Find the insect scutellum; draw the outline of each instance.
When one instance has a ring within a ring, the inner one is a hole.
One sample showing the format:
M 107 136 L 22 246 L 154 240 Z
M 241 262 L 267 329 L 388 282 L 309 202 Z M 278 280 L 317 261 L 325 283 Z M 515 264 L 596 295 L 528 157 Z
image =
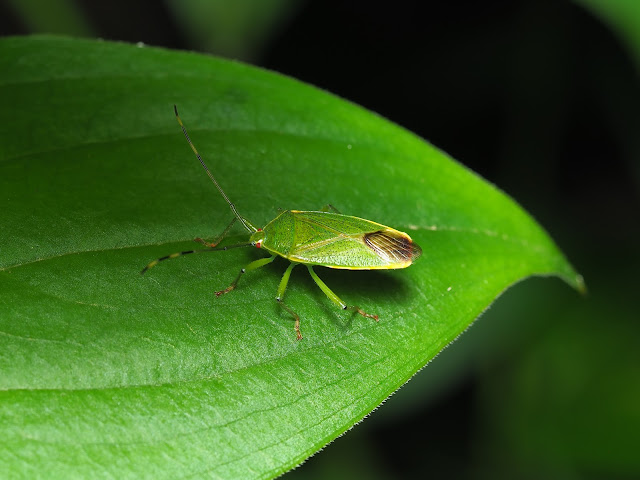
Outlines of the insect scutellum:
M 206 165 L 193 144 L 174 104 L 175 116 L 189 145 L 209 177 L 233 212 L 234 218 L 220 235 L 212 243 L 199 238 L 194 239 L 208 248 L 178 252 L 152 261 L 141 272 L 142 274 L 162 261 L 189 254 L 227 250 L 232 248 L 252 246 L 266 250 L 271 256 L 252 261 L 242 269 L 227 288 L 216 292 L 217 297 L 233 290 L 244 273 L 269 264 L 279 255 L 291 262 L 282 277 L 277 290 L 276 301 L 295 319 L 294 328 L 298 339 L 302 338 L 300 330 L 300 318 L 283 300 L 292 270 L 299 264 L 305 264 L 313 280 L 331 301 L 344 310 L 351 310 L 365 317 L 379 320 L 377 315 L 367 313 L 357 306 L 350 306 L 344 303 L 318 276 L 312 267 L 319 266 L 340 269 L 358 270 L 407 268 L 421 255 L 422 251 L 409 235 L 381 224 L 360 218 L 340 214 L 335 207 L 328 205 L 319 211 L 305 211 L 289 210 L 283 211 L 263 228 L 258 228 L 239 213 Z M 218 246 L 227 235 L 237 220 L 250 234 L 248 242 L 224 246 Z

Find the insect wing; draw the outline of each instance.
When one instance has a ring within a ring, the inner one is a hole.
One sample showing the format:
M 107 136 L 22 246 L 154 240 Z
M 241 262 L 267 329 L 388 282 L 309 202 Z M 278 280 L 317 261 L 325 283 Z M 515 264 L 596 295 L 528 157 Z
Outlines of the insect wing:
M 388 230 L 378 231 L 365 234 L 363 238 L 365 245 L 375 252 L 380 258 L 384 259 L 390 264 L 396 264 L 400 265 L 405 264 L 409 265 L 421 255 L 422 251 L 418 245 L 412 242 L 411 238 L 402 232 L 391 229 Z
M 287 258 L 304 263 L 321 265 L 333 268 L 352 269 L 392 269 L 408 267 L 422 252 L 407 234 L 374 222 L 356 217 L 320 212 L 302 212 L 294 211 L 295 225 L 295 242 Z

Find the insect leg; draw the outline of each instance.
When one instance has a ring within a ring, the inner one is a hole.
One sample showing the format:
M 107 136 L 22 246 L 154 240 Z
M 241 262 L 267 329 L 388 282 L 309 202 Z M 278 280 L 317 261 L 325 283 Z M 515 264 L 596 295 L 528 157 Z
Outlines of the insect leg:
M 220 296 L 227 293 L 236 288 L 237 283 L 244 273 L 248 271 L 254 270 L 270 263 L 277 257 L 275 255 L 270 257 L 258 259 L 248 264 L 246 267 L 242 268 L 238 275 L 229 287 L 223 290 L 215 292 L 216 296 Z
M 331 212 L 339 214 L 341 213 L 339 210 L 332 205 L 330 204 L 326 204 L 328 205 L 323 206 L 321 210 L 323 212 Z
M 307 265 L 307 267 L 311 276 L 315 282 L 328 298 L 341 308 L 345 310 L 354 310 L 361 315 L 365 317 L 374 319 L 374 320 L 378 321 L 378 315 L 369 314 L 365 312 L 357 306 L 349 306 L 344 303 L 317 275 L 314 271 L 311 265 Z
M 181 256 L 191 254 L 199 252 L 195 250 L 186 251 L 178 252 L 159 258 L 151 262 L 146 266 L 143 269 L 139 274 L 143 274 L 150 269 L 157 265 L 157 264 L 166 260 L 177 258 Z
M 278 288 L 276 300 L 286 311 L 294 317 L 295 321 L 294 327 L 298 340 L 303 339 L 300 331 L 300 319 L 298 315 L 289 307 L 283 302 L 283 299 L 290 276 L 292 269 L 298 264 L 293 262 L 292 262 L 284 273 Z
M 237 220 L 235 216 L 230 224 L 226 227 L 224 231 L 211 243 L 207 242 L 201 238 L 196 238 L 193 240 L 208 247 L 216 247 L 227 235 L 230 230 Z
M 143 274 L 147 271 L 155 266 L 159 263 L 163 261 L 180 257 L 185 255 L 192 254 L 206 253 L 210 252 L 225 251 L 234 248 L 243 247 L 247 247 L 253 245 L 249 242 L 231 245 L 226 245 L 222 247 L 211 248 L 194 250 L 178 252 L 159 258 L 149 263 L 140 273 Z

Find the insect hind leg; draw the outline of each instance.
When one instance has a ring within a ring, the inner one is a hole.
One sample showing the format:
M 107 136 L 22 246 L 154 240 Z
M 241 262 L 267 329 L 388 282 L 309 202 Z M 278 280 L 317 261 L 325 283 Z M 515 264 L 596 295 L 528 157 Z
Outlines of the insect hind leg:
M 277 293 L 276 300 L 287 312 L 293 316 L 295 321 L 294 325 L 294 329 L 296 333 L 297 340 L 302 340 L 302 335 L 300 329 L 300 318 L 290 307 L 285 304 L 283 300 L 284 296 L 292 270 L 298 264 L 292 261 L 283 275 L 279 285 Z
M 379 318 L 378 315 L 368 313 L 364 311 L 359 307 L 354 305 L 350 306 L 345 303 L 322 281 L 318 276 L 313 269 L 311 265 L 307 265 L 310 274 L 314 281 L 328 298 L 337 305 L 344 310 L 352 310 L 365 317 L 374 319 L 377 322 Z

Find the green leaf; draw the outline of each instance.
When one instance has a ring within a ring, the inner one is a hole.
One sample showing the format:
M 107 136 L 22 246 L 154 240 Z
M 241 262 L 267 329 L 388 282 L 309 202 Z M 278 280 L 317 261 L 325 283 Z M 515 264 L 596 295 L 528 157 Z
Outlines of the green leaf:
M 579 290 L 583 283 L 545 232 L 513 200 L 418 137 L 362 108 L 289 78 L 241 64 L 200 55 L 105 42 L 35 37 L 0 39 L 0 146 L 0 293 L 0 469 L 30 476 L 157 476 L 272 477 L 292 468 L 367 415 L 455 338 L 508 286 L 530 275 L 557 275 Z M 215 237 L 233 217 L 185 142 L 172 113 L 175 102 L 194 142 L 241 213 L 257 225 L 265 225 L 281 208 L 316 209 L 330 202 L 344 212 L 408 231 L 425 252 L 409 269 L 394 271 L 342 271 L 318 268 L 318 275 L 343 299 L 380 316 L 380 323 L 336 309 L 300 267 L 292 275 L 286 301 L 302 318 L 303 341 L 295 340 L 292 318 L 273 301 L 286 261 L 246 274 L 235 291 L 217 299 L 212 293 L 227 286 L 243 265 L 262 256 L 261 251 L 241 249 L 187 257 L 163 263 L 142 277 L 138 271 L 153 258 L 193 247 L 193 237 Z

